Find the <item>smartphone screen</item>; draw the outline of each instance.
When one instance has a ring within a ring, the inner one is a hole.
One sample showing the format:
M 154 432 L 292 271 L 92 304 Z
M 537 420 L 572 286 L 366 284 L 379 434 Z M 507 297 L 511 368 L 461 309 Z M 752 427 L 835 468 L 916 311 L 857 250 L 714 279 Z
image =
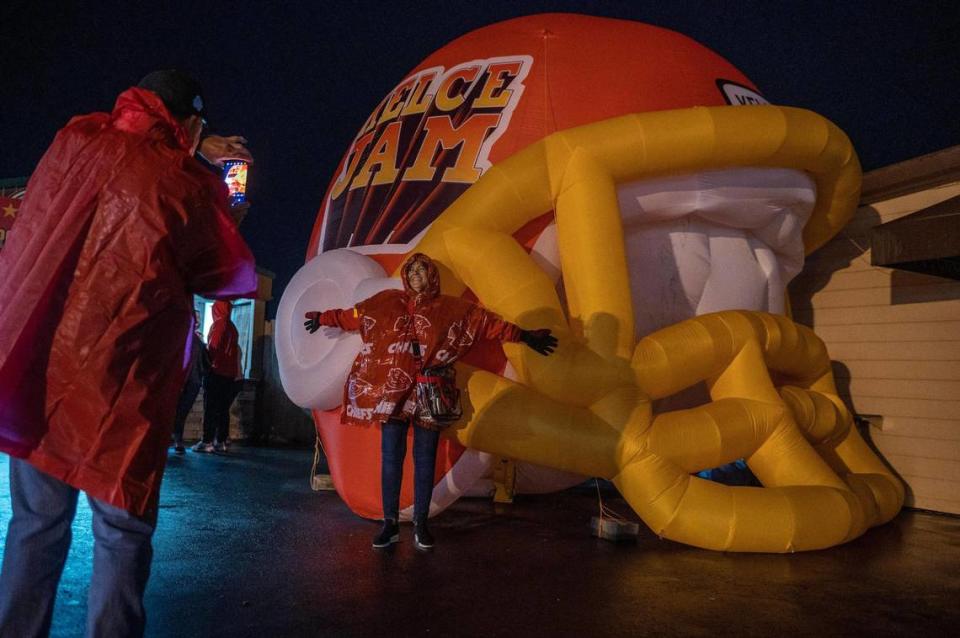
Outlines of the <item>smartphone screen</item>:
M 228 160 L 224 162 L 223 178 L 229 190 L 229 198 L 232 205 L 246 201 L 246 190 L 248 170 L 248 163 L 241 160 Z

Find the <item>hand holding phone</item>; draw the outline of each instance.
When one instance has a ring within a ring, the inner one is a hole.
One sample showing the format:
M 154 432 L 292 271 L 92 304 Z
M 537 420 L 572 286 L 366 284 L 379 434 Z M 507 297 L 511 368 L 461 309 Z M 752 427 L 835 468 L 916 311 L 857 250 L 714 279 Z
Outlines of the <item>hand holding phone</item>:
M 247 139 L 242 136 L 230 136 L 208 135 L 201 140 L 197 153 L 209 163 L 218 167 L 223 167 L 225 161 L 234 159 L 246 161 L 249 165 L 254 163 L 254 159 L 247 147 Z

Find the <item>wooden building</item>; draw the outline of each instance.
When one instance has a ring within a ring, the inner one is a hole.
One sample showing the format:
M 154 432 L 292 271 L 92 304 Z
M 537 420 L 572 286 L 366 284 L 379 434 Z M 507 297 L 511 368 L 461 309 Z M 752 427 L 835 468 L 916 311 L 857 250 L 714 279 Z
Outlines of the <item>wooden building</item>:
M 804 270 L 789 287 L 794 319 L 812 327 L 827 344 L 841 395 L 865 421 L 865 435 L 908 486 L 906 506 L 960 514 L 960 280 L 926 273 L 956 276 L 960 247 L 960 150 L 959 146 L 867 173 L 864 177 L 861 205 L 852 221 L 837 237 L 809 257 Z M 890 231 L 895 231 L 892 241 L 903 254 L 895 267 L 871 253 L 890 252 Z M 906 221 L 880 228 L 896 219 Z

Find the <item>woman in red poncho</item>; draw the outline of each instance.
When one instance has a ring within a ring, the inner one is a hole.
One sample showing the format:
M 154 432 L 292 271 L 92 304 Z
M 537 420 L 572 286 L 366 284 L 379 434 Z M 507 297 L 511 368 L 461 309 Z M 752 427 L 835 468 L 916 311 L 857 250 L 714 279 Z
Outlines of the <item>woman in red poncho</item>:
M 450 365 L 464 355 L 478 339 L 491 339 L 503 342 L 522 342 L 543 355 L 552 354 L 557 342 L 548 329 L 526 331 L 467 300 L 440 294 L 439 272 L 428 256 L 416 252 L 400 269 L 404 290 L 385 290 L 349 309 L 306 313 L 305 327 L 312 333 L 322 325 L 360 332 L 363 344 L 347 380 L 341 419 L 345 423 L 381 422 L 383 528 L 373 541 L 374 548 L 386 547 L 398 541 L 399 501 L 407 428 L 414 423 L 414 506 L 415 546 L 422 551 L 431 549 L 434 541 L 426 526 L 432 492 L 439 431 L 445 426 L 418 411 L 414 390 L 417 374 L 428 368 Z

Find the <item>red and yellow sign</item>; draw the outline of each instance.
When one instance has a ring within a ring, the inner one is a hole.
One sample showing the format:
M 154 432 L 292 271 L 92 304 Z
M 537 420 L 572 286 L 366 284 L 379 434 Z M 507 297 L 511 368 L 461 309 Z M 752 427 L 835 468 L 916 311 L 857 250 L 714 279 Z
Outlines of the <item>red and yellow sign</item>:
M 16 218 L 22 200 L 12 198 L 0 197 L 0 248 L 1 250 L 6 241 L 8 234 L 12 228 L 13 224 Z

